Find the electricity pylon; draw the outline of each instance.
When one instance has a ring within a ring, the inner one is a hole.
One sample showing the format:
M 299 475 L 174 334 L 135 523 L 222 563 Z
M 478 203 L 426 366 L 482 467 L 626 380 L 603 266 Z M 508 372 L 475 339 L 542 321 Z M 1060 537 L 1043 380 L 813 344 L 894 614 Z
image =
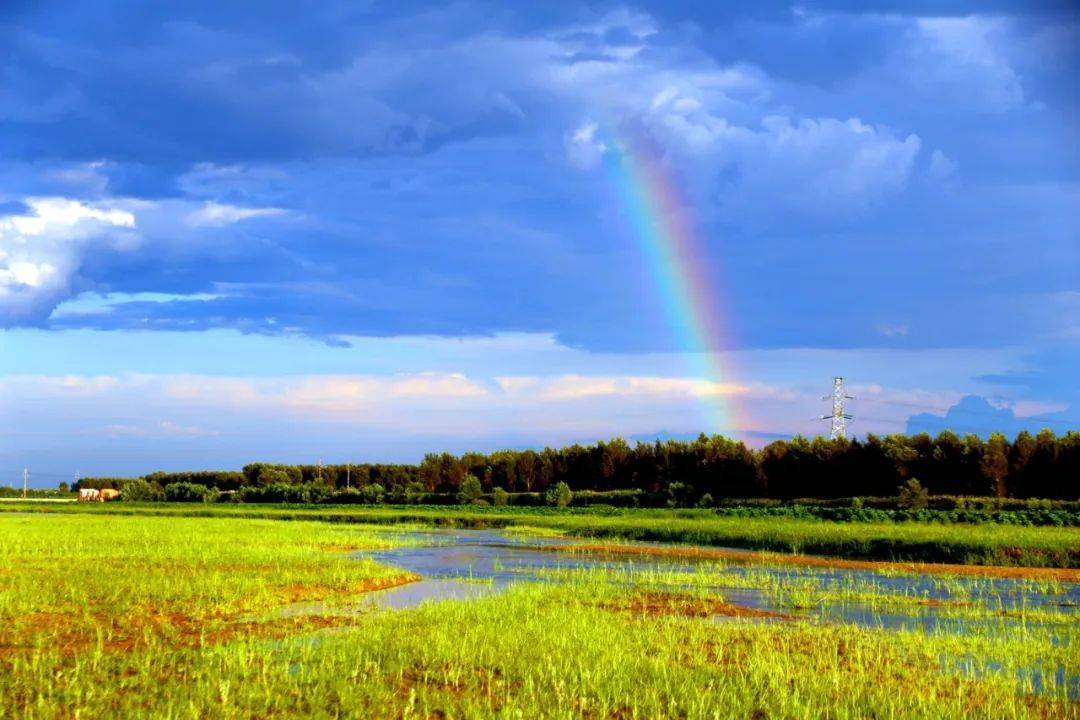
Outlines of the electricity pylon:
M 843 378 L 838 376 L 834 377 L 833 392 L 831 396 L 827 395 L 821 399 L 832 399 L 832 412 L 828 415 L 823 415 L 821 419 L 831 420 L 831 429 L 830 438 L 834 440 L 846 438 L 846 422 L 854 417 L 844 412 L 844 399 L 855 399 L 851 396 L 847 396 L 844 391 Z

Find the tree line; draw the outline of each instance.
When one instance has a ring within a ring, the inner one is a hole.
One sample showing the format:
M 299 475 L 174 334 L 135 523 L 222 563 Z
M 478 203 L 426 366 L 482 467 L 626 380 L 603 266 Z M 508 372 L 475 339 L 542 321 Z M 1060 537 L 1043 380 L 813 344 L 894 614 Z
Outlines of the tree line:
M 482 493 L 543 494 L 562 482 L 573 492 L 636 491 L 639 495 L 668 498 L 669 504 L 692 505 L 725 499 L 758 498 L 786 499 L 896 496 L 900 487 L 917 485 L 931 495 L 943 495 L 1076 500 L 1080 494 L 1080 433 L 1069 432 L 1059 437 L 1047 429 L 1034 435 L 1022 431 L 1012 441 L 997 433 L 987 439 L 945 431 L 937 435 L 869 435 L 864 439 L 795 438 L 775 441 L 757 451 L 727 437 L 702 435 L 691 441 L 670 440 L 630 444 L 621 439 L 540 450 L 502 450 L 490 453 L 431 453 L 417 464 L 293 465 L 251 463 L 239 471 L 154 472 L 142 479 L 158 489 L 178 482 L 223 492 L 243 493 L 253 500 L 267 495 L 265 488 L 316 487 L 332 493 L 343 490 L 362 494 L 371 501 L 404 499 L 436 501 L 460 494 L 468 479 L 477 482 Z M 81 487 L 121 487 L 124 478 L 86 478 L 77 483 Z

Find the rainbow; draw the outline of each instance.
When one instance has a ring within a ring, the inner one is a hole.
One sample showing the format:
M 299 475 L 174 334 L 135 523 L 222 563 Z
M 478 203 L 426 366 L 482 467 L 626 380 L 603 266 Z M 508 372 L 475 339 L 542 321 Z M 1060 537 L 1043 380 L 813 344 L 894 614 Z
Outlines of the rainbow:
M 739 429 L 736 398 L 730 392 L 731 368 L 723 363 L 719 351 L 732 346 L 729 327 L 723 322 L 724 308 L 706 269 L 707 255 L 688 215 L 689 209 L 672 176 L 663 163 L 658 152 L 641 136 L 621 135 L 605 147 L 604 164 L 617 190 L 643 257 L 658 291 L 671 332 L 687 360 L 689 376 L 704 381 L 700 393 L 704 432 L 736 437 Z

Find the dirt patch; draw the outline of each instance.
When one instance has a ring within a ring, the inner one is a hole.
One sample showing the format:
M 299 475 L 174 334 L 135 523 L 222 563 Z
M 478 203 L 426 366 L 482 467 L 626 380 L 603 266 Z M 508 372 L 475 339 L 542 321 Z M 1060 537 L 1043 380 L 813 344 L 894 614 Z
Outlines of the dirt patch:
M 791 615 L 728 603 L 719 599 L 680 594 L 645 591 L 627 598 L 599 604 L 606 609 L 655 616 L 709 617 L 714 616 L 752 618 L 793 619 Z
M 547 546 L 541 548 L 549 551 L 620 555 L 638 555 L 663 557 L 724 560 L 745 563 L 868 570 L 888 570 L 902 572 L 997 577 L 1014 579 L 1049 580 L 1068 582 L 1080 582 L 1080 569 L 1017 567 L 1011 566 L 965 565 L 930 563 L 857 560 L 816 556 L 718 548 L 579 543 L 574 544 Z
M 81 613 L 47 612 L 29 613 L 13 619 L 0 633 L 0 658 L 47 649 L 57 650 L 63 655 L 74 655 L 93 647 L 100 647 L 107 651 L 126 652 L 154 645 L 182 648 L 197 648 L 247 637 L 278 639 L 305 632 L 354 624 L 360 620 L 356 616 L 311 614 L 256 620 L 242 619 L 241 615 L 215 611 L 195 614 L 176 609 L 163 610 L 159 607 L 138 607 L 120 615 L 93 604 L 81 609 Z M 400 575 L 366 581 L 345 586 L 291 585 L 280 589 L 283 604 L 357 595 L 410 583 L 418 578 L 413 575 Z
M 353 552 L 377 550 L 382 548 L 376 546 L 342 542 L 335 543 L 325 543 L 318 545 L 321 550 L 332 552 Z
M 418 575 L 407 574 L 382 578 L 372 579 L 345 586 L 333 586 L 303 583 L 288 585 L 281 589 L 282 598 L 284 602 L 289 603 L 307 602 L 328 599 L 334 597 L 344 597 L 392 588 L 411 583 L 420 579 Z
M 111 652 L 128 652 L 158 644 L 174 648 L 198 648 L 247 637 L 281 639 L 295 634 L 356 623 L 358 618 L 347 616 L 310 616 L 279 618 L 270 620 L 248 621 L 194 617 L 177 612 L 141 616 L 137 621 L 126 618 L 101 618 L 89 626 L 83 623 L 74 626 L 60 614 L 40 613 L 28 617 L 16 637 L 0 640 L 0 657 L 38 651 L 42 648 L 52 649 L 65 656 L 74 655 L 94 647 Z
M 466 667 L 452 666 L 445 663 L 439 666 L 429 667 L 416 664 L 405 667 L 398 675 L 399 694 L 407 697 L 412 690 L 421 687 L 435 690 L 457 698 L 465 696 L 486 699 L 494 711 L 501 710 L 503 700 L 510 694 L 516 693 L 522 686 L 522 682 L 508 679 L 500 667 Z M 440 709 L 435 709 L 435 716 L 446 711 Z

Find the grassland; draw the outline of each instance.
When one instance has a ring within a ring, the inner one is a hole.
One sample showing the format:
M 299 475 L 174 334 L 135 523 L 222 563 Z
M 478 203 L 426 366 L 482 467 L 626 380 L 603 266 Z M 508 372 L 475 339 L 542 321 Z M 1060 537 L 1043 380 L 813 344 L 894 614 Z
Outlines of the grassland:
M 584 538 L 672 542 L 888 561 L 1069 568 L 1080 568 L 1080 527 L 1044 527 L 986 524 L 958 524 L 927 522 L 833 522 L 822 520 L 772 517 L 724 517 L 706 510 L 649 510 L 439 507 L 349 507 L 252 505 L 137 505 L 121 504 L 35 507 L 37 511 L 168 516 L 238 517 L 376 524 L 413 523 L 438 526 L 511 528 L 519 525 L 557 531 Z M 30 507 L 11 504 L 0 507 L 0 511 Z
M 394 536 L 341 525 L 179 518 L 121 519 L 97 516 L 52 516 L 24 515 L 3 517 L 0 534 L 0 649 L 6 658 L 21 657 L 20 651 L 32 650 L 62 656 L 87 650 L 129 649 L 166 642 L 197 646 L 214 639 L 273 629 L 252 619 L 261 611 L 291 602 L 319 600 L 324 602 L 409 581 L 414 578 L 370 561 L 347 561 L 344 550 L 387 547 Z
M 401 571 L 347 556 L 347 551 L 411 542 L 391 529 L 354 524 L 87 513 L 0 514 L 0 706 L 9 715 L 36 718 L 75 717 L 261 718 L 294 716 L 404 718 L 464 717 L 707 718 L 970 718 L 1077 717 L 1077 705 L 1068 688 L 1080 674 L 1074 609 L 1054 605 L 1002 612 L 996 583 L 980 578 L 935 579 L 958 600 L 950 610 L 972 628 L 890 631 L 816 621 L 804 608 L 830 609 L 853 601 L 888 613 L 929 611 L 923 597 L 893 593 L 883 580 L 821 587 L 806 576 L 740 573 L 741 583 L 783 597 L 794 618 L 759 617 L 710 587 L 719 566 L 663 572 L 632 569 L 565 573 L 556 582 L 519 584 L 500 594 L 467 602 L 435 602 L 399 612 L 356 609 L 365 592 L 412 579 Z M 284 608 L 316 601 L 320 612 L 286 615 Z M 1064 597 L 1068 587 L 1046 582 L 1035 589 Z

